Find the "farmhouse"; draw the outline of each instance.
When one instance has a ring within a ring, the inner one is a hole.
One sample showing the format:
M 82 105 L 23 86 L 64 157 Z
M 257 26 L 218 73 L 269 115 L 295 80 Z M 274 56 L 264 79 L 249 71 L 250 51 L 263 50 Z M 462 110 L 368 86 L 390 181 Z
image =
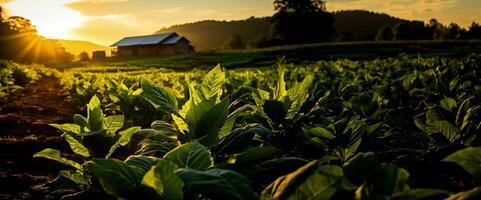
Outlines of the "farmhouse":
M 151 35 L 130 37 L 126 37 L 112 45 L 112 47 L 117 48 L 112 51 L 112 56 L 141 56 L 164 55 L 170 55 L 183 54 L 194 53 L 194 48 L 190 45 L 190 41 L 184 37 L 179 35 L 174 32 L 164 33 Z

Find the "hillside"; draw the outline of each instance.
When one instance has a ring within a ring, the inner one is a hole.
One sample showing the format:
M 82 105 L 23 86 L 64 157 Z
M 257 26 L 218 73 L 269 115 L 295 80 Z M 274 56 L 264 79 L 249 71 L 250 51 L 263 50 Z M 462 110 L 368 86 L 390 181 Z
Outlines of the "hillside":
M 391 16 L 387 14 L 373 12 L 361 10 L 351 10 L 349 11 L 340 11 L 333 13 L 335 21 L 333 25 L 336 31 L 334 37 L 338 37 L 346 34 L 352 38 L 350 39 L 357 41 L 374 40 L 375 36 L 379 30 L 381 28 L 386 25 L 393 26 L 401 22 L 408 22 L 410 21 Z
M 105 46 L 100 45 L 85 41 L 69 40 L 57 40 L 66 50 L 67 52 L 71 53 L 76 56 L 85 51 L 85 52 L 89 53 L 90 57 L 93 51 L 97 51 L 101 50 L 102 51 L 106 51 L 107 55 L 110 55 L 110 48 Z
M 175 25 L 171 27 L 159 30 L 158 32 L 168 32 L 173 31 L 185 36 L 190 40 L 197 50 L 216 49 L 222 49 L 225 42 L 232 34 L 239 34 L 247 41 L 251 40 L 255 38 L 269 30 L 270 24 L 267 17 L 263 18 L 252 18 L 254 17 L 245 20 L 229 21 L 219 21 L 209 20 L 179 25 Z
M 185 36 L 190 40 L 197 50 L 218 49 L 222 49 L 224 43 L 231 35 L 236 33 L 241 35 L 246 42 L 250 41 L 269 31 L 270 28 L 269 17 L 259 18 L 252 17 L 246 20 L 228 21 L 219 21 L 209 20 L 177 25 L 159 30 L 158 32 L 166 32 L 173 31 Z M 335 21 L 334 25 L 336 32 L 332 39 L 342 36 L 346 36 L 354 40 L 373 40 L 375 35 L 380 28 L 385 25 L 393 25 L 398 23 L 408 21 L 402 19 L 396 18 L 386 14 L 377 13 L 361 10 L 352 10 L 348 11 L 341 11 L 333 13 Z

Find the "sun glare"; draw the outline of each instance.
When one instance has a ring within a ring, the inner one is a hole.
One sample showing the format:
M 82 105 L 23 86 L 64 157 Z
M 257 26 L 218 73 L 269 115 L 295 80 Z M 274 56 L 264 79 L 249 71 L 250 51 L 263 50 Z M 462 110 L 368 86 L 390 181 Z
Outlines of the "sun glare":
M 28 0 L 15 0 L 5 5 L 11 15 L 21 16 L 31 20 L 32 24 L 36 27 L 40 35 L 50 38 L 61 38 L 65 39 L 71 37 L 70 32 L 81 25 L 86 18 L 78 12 L 65 7 L 64 5 L 73 1 L 74 0 L 34 0 L 36 1 Z

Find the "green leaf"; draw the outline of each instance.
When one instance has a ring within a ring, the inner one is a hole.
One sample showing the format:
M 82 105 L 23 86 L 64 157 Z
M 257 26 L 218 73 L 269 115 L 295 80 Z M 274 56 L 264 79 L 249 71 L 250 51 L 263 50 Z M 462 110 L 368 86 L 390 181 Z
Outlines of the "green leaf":
M 457 193 L 453 195 L 446 199 L 447 200 L 471 200 L 480 199 L 481 197 L 481 187 L 476 187 L 470 190 Z
M 283 67 L 279 67 L 278 77 L 278 81 L 274 92 L 273 99 L 280 101 L 282 101 L 287 94 L 286 85 L 284 77 L 285 73 L 285 69 Z
M 309 90 L 314 78 L 312 75 L 307 75 L 301 83 L 297 83 L 292 86 L 287 92 L 287 94 L 292 102 L 287 114 L 286 118 L 288 119 L 292 119 L 300 110 L 302 106 L 308 98 L 309 96 Z
M 86 119 L 84 116 L 77 114 L 75 114 L 74 117 L 73 122 L 74 120 L 74 123 L 78 125 L 83 128 L 83 127 L 87 127 L 88 123 L 87 117 Z
M 225 75 L 222 71 L 222 70 L 219 64 L 215 68 L 208 72 L 206 76 L 204 77 L 203 78 L 201 84 L 199 85 L 199 89 L 204 99 L 211 99 L 212 97 L 216 97 L 219 99 L 222 95 L 223 91 L 222 89 L 223 85 L 226 80 Z
M 409 190 L 409 186 L 407 185 L 407 181 L 409 177 L 409 173 L 405 170 L 395 165 L 391 164 L 386 164 L 384 163 L 379 166 L 366 182 L 364 186 L 362 191 L 363 197 L 368 198 L 383 198 L 392 196 L 393 194 L 405 192 L 405 191 Z
M 89 149 L 86 148 L 78 139 L 68 133 L 63 135 L 68 143 L 70 147 L 73 152 L 84 157 L 90 157 L 90 154 Z
M 197 105 L 193 105 L 189 111 L 186 116 L 187 124 L 188 122 L 190 130 L 194 135 L 194 139 L 198 139 L 202 144 L 209 146 L 217 144 L 220 140 L 219 131 L 223 127 L 228 116 L 229 109 L 228 108 L 229 104 L 229 100 L 224 100 L 217 104 L 215 104 L 215 99 L 211 99 L 209 100 L 203 101 Z
M 453 109 L 457 107 L 457 103 L 455 99 L 448 97 L 445 96 L 440 102 L 441 107 L 446 110 L 451 112 L 455 110 Z
M 285 109 L 284 108 L 284 103 L 280 101 L 274 100 L 266 100 L 263 105 L 263 111 L 270 120 L 275 124 L 281 124 L 284 120 L 287 114 L 287 110 Z
M 126 164 L 132 167 L 138 168 L 140 170 L 144 173 L 145 173 L 148 171 L 159 162 L 160 158 L 152 157 L 148 156 L 136 155 L 131 155 L 133 156 L 129 156 L 124 162 Z
M 58 129 L 64 133 L 69 133 L 80 134 L 81 130 L 80 126 L 76 124 L 48 124 L 51 126 Z
M 153 167 L 145 174 L 143 178 L 142 183 L 143 184 L 154 189 L 164 198 L 161 199 L 170 200 L 183 200 L 183 193 L 182 189 L 183 187 L 183 183 L 181 179 L 175 172 L 178 168 L 177 166 L 169 161 L 165 160 L 160 160 L 157 165 Z
M 249 105 L 247 105 L 237 109 L 230 114 L 228 116 L 223 126 L 220 130 L 219 132 L 219 136 L 221 139 L 230 134 L 233 127 L 234 127 L 235 123 L 236 120 L 239 115 L 246 110 L 249 109 Z
M 342 167 L 328 165 L 322 166 L 318 166 L 318 161 L 313 161 L 293 172 L 285 176 L 280 177 L 272 183 L 266 188 L 264 190 L 261 195 L 261 199 L 266 200 L 291 199 L 330 199 L 338 189 L 348 189 L 353 188 L 352 184 L 343 177 Z
M 89 180 L 87 176 L 80 171 L 68 170 L 63 170 L 61 171 L 60 171 L 59 175 L 64 177 L 72 181 L 77 184 L 82 185 L 87 185 L 89 184 Z
M 81 165 L 80 164 L 68 159 L 64 158 L 61 156 L 61 152 L 57 150 L 49 148 L 47 148 L 42 151 L 37 153 L 33 155 L 34 158 L 41 157 L 49 159 L 54 160 L 61 163 L 66 165 L 71 166 L 77 169 L 81 169 Z
M 213 166 L 213 158 L 212 158 L 209 150 L 204 146 L 197 141 L 192 141 L 192 142 L 184 144 L 167 153 L 164 157 L 164 159 L 168 160 L 175 164 L 180 168 L 189 168 L 201 170 L 205 170 Z
M 322 127 L 313 127 L 315 128 L 305 129 L 303 131 L 304 133 L 313 135 L 321 138 L 328 139 L 333 139 L 335 137 L 333 133 L 330 131 Z
M 88 122 L 87 127 L 92 131 L 97 131 L 102 129 L 103 127 L 103 119 L 104 117 L 103 112 L 101 109 L 101 105 L 100 101 L 97 96 L 93 96 L 88 105 L 87 106 L 88 114 L 87 118 Z
M 261 159 L 270 156 L 278 151 L 279 150 L 274 147 L 270 146 L 263 146 L 259 147 L 253 147 L 248 149 L 240 154 L 236 154 L 232 159 L 230 162 L 240 162 L 238 163 L 253 161 Z
M 141 86 L 144 94 L 147 99 L 158 109 L 169 114 L 174 114 L 178 113 L 178 107 L 177 109 L 178 103 L 176 97 L 172 95 L 166 90 L 162 88 L 155 86 L 154 85 L 151 81 L 145 78 L 141 78 Z
M 131 128 L 121 131 L 120 131 L 118 135 L 119 135 L 118 139 L 116 141 L 111 147 L 108 154 L 107 153 L 106 158 L 109 158 L 119 146 L 124 146 L 128 144 L 133 135 L 139 131 L 140 131 L 141 127 L 131 127 Z
M 213 169 L 206 171 L 202 171 L 191 169 L 182 169 L 178 172 L 184 183 L 184 194 L 187 199 L 193 199 L 200 195 L 207 199 L 220 199 L 243 200 L 257 199 L 252 189 L 248 179 L 239 173 L 233 171 L 220 169 Z
M 124 123 L 124 116 L 122 115 L 114 115 L 116 116 L 111 116 L 105 117 L 104 122 L 104 128 L 112 133 L 114 133 L 123 127 Z
M 456 152 L 443 159 L 443 161 L 456 163 L 457 164 L 463 167 L 467 172 L 473 176 L 476 180 L 481 181 L 481 147 L 469 147 L 464 149 L 463 149 Z
M 429 125 L 431 125 L 437 132 L 441 133 L 452 143 L 461 137 L 461 136 L 457 127 L 452 124 L 448 121 L 444 120 L 440 121 L 435 121 L 430 123 Z
M 139 168 L 132 167 L 118 160 L 114 159 L 93 159 L 93 161 L 89 162 L 88 166 L 92 171 L 95 176 L 99 179 L 100 183 L 106 192 L 118 198 L 129 199 L 152 199 L 156 196 L 158 196 L 155 190 L 146 186 L 142 185 L 141 181 L 144 175 L 143 171 L 137 169 Z
M 354 157 L 343 167 L 343 171 L 346 177 L 347 178 L 354 184 L 358 185 L 362 185 L 364 181 L 368 180 L 369 177 L 373 174 L 375 169 L 381 164 L 378 158 L 374 153 L 370 152 L 368 153 L 359 153 Z

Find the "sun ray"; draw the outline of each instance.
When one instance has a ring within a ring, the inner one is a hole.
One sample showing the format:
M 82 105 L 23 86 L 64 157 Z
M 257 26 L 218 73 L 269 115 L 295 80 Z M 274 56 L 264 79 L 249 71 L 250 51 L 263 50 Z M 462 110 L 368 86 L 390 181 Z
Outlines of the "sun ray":
M 44 0 L 40 1 L 24 0 L 16 0 L 4 5 L 11 15 L 16 15 L 24 17 L 31 20 L 32 24 L 36 27 L 40 35 L 50 38 L 68 38 L 72 35 L 70 33 L 73 29 L 77 28 L 85 21 L 86 17 L 83 16 L 78 12 L 64 6 L 74 0 Z

